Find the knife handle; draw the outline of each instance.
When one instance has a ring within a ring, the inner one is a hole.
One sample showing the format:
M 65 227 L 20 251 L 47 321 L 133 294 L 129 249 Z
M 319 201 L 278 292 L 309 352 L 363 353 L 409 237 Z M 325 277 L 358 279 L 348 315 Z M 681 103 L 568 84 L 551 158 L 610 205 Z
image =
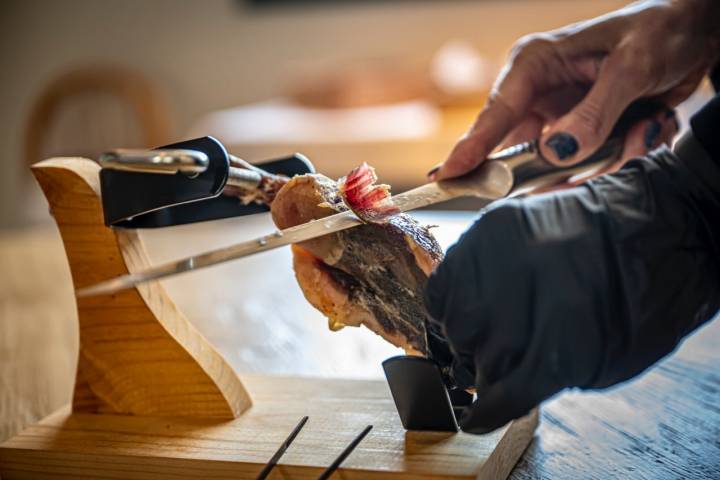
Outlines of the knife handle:
M 514 183 L 510 196 L 530 193 L 541 188 L 550 187 L 578 174 L 589 174 L 604 169 L 621 158 L 627 133 L 637 122 L 651 117 L 668 108 L 662 103 L 656 100 L 642 99 L 634 102 L 625 110 L 611 132 L 606 142 L 590 156 L 578 163 L 567 167 L 560 167 L 550 163 L 542 156 L 537 139 L 513 146 L 491 155 L 488 159 L 495 160 L 501 160 L 507 163 L 513 171 Z

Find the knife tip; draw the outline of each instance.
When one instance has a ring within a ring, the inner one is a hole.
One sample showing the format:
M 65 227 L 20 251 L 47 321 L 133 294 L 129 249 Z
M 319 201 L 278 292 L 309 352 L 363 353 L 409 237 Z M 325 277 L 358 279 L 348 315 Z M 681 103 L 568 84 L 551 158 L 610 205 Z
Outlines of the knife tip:
M 107 295 L 132 287 L 134 284 L 128 284 L 123 277 L 105 281 L 89 286 L 80 288 L 75 290 L 75 294 L 76 298 L 82 298 L 94 296 Z
M 76 298 L 83 298 L 93 296 L 101 295 L 104 291 L 104 285 L 93 285 L 95 286 L 81 288 L 75 290 L 75 294 Z

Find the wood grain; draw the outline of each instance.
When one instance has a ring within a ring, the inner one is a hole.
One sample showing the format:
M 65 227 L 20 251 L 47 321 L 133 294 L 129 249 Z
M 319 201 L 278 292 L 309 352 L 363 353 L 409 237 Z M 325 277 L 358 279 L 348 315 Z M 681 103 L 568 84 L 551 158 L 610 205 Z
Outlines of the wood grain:
M 604 480 L 610 478 L 720 478 L 720 393 L 720 323 L 716 320 L 683 342 L 679 350 L 640 378 L 603 392 L 566 392 L 544 404 L 538 432 L 509 477 L 515 479 L 586 478 Z M 279 250 L 163 282 L 180 308 L 224 356 L 230 360 L 237 371 L 273 372 L 284 375 L 315 375 L 355 377 L 381 376 L 380 360 L 398 352 L 366 330 L 358 329 L 328 332 L 324 317 L 307 304 L 292 277 L 290 252 Z M 77 323 L 70 278 L 60 239 L 52 225 L 32 229 L 0 232 L 0 385 L 0 442 L 69 401 L 77 347 Z M 158 263 L 250 238 L 272 230 L 273 224 L 264 214 L 141 232 L 153 262 Z M 473 219 L 474 212 L 418 212 L 421 222 L 441 226 L 433 230 L 444 248 L 451 244 Z M 264 314 L 275 315 L 272 326 L 255 321 Z M 242 378 L 258 403 L 250 378 Z M 243 273 L 248 271 L 258 273 L 250 279 Z M 252 302 L 236 294 L 252 295 Z
M 618 387 L 596 392 L 567 392 L 544 405 L 542 419 L 538 434 L 515 469 L 511 477 L 520 480 L 544 478 L 578 478 L 602 480 L 614 478 L 661 479 L 720 479 L 720 340 L 720 323 L 717 319 L 686 340 L 678 352 L 661 362 L 645 374 Z
M 159 284 L 153 283 L 117 294 L 79 299 L 77 303 L 80 337 L 80 349 L 73 401 L 74 412 L 92 412 L 233 418 L 251 406 L 250 398 L 236 373 L 178 310 Z M 149 263 L 143 244 L 134 230 L 113 230 L 104 226 L 99 194 L 98 165 L 88 159 L 68 158 L 45 161 L 33 166 L 33 172 L 46 195 L 62 237 L 75 288 L 89 285 L 106 278 L 148 267 Z
M 0 463 L 3 478 L 48 478 L 58 473 L 99 478 L 253 478 L 302 416 L 309 415 L 309 421 L 283 457 L 272 478 L 315 478 L 366 425 L 371 424 L 375 427 L 344 463 L 338 478 L 354 479 L 375 478 L 469 478 L 490 479 L 505 478 L 531 439 L 537 422 L 537 411 L 490 434 L 480 435 L 405 431 L 400 423 L 386 383 L 380 381 L 336 380 L 246 375 L 245 380 L 255 399 L 255 405 L 239 418 L 229 421 L 204 419 L 72 414 L 66 409 L 59 411 L 0 446 Z
M 71 396 L 77 361 L 78 341 L 78 325 L 73 296 L 71 279 L 60 239 L 54 227 L 21 231 L 0 231 L 0 442 L 21 430 L 25 426 L 35 422 L 69 402 Z

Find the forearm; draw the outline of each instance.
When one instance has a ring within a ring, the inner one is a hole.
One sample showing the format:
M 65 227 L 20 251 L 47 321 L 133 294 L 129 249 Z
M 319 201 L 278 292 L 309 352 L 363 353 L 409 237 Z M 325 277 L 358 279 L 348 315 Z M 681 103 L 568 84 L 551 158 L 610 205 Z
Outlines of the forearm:
M 456 381 L 464 386 L 472 382 L 481 393 L 471 412 L 463 420 L 463 427 L 480 433 L 521 415 L 541 401 L 566 387 L 601 388 L 629 379 L 671 352 L 685 336 L 715 315 L 720 307 L 720 162 L 703 153 L 699 142 L 678 146 L 679 157 L 665 147 L 628 163 L 620 172 L 595 179 L 578 188 L 499 203 L 489 209 L 450 251 L 428 282 L 427 305 L 453 350 L 452 368 Z
M 706 220 L 711 237 L 716 248 L 717 258 L 720 262 L 720 135 L 720 93 L 715 98 L 690 119 L 692 137 L 679 140 L 676 150 L 697 182 L 694 192 L 698 207 L 701 213 Z
M 604 273 L 612 286 L 606 292 L 608 305 L 614 306 L 615 310 L 597 317 L 601 322 L 601 331 L 608 332 L 600 368 L 595 378 L 588 386 L 603 387 L 631 378 L 673 350 L 681 339 L 715 315 L 720 307 L 720 240 L 717 221 L 720 217 L 720 165 L 708 156 L 699 155 L 689 142 L 678 147 L 679 157 L 666 150 L 659 150 L 646 159 L 639 159 L 629 163 L 623 171 L 591 182 L 587 187 L 595 198 L 603 198 L 603 215 L 611 225 Z

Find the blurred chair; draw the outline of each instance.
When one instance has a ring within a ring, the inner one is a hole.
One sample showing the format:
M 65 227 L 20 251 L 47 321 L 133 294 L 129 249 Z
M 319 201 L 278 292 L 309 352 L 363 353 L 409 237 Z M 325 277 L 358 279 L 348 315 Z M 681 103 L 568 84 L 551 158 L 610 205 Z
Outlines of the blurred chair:
M 88 66 L 72 70 L 56 78 L 39 96 L 31 110 L 24 137 L 24 155 L 27 166 L 51 156 L 84 156 L 96 159 L 101 152 L 110 148 L 123 147 L 155 147 L 169 142 L 172 137 L 171 117 L 166 104 L 156 86 L 139 73 L 122 67 L 110 66 Z

